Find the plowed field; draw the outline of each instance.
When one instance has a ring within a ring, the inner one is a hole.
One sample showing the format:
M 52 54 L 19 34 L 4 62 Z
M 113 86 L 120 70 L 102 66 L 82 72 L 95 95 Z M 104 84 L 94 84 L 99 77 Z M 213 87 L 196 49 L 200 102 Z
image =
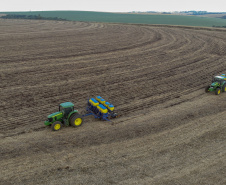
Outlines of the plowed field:
M 204 89 L 211 81 L 212 76 L 226 73 L 226 29 L 221 29 L 163 26 L 133 25 L 94 23 L 18 20 L 0 20 L 0 110 L 1 116 L 0 127 L 0 184 L 111 184 L 216 184 L 226 184 L 226 92 L 217 96 L 212 93 L 205 94 Z M 57 132 L 52 132 L 50 128 L 43 126 L 48 114 L 58 111 L 58 104 L 68 101 L 72 102 L 81 113 L 85 108 L 88 97 L 94 97 L 99 95 L 115 105 L 117 112 L 122 116 L 109 122 L 96 120 L 92 117 L 86 117 L 82 126 L 78 128 L 66 127 Z

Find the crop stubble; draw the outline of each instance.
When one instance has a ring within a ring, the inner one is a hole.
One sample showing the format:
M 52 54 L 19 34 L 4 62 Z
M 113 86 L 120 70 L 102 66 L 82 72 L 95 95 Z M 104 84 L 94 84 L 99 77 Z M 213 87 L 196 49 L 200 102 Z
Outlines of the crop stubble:
M 2 117 L 0 134 L 1 138 L 2 174 L 1 178 L 4 183 L 30 183 L 39 184 L 46 183 L 50 184 L 63 183 L 71 184 L 75 181 L 79 184 L 145 184 L 149 183 L 164 184 L 209 182 L 215 184 L 224 182 L 223 173 L 225 166 L 221 161 L 225 158 L 225 94 L 218 96 L 204 94 L 203 88 L 211 81 L 212 75 L 226 72 L 226 31 L 222 29 L 213 29 L 181 27 L 112 24 L 96 23 L 17 20 L 0 20 L 0 53 L 1 103 L 0 108 Z M 84 110 L 87 98 L 99 95 L 115 105 L 117 110 L 122 116 L 114 120 L 110 123 L 97 121 L 91 118 L 85 118 L 84 126 L 77 129 L 65 128 L 61 131 L 56 133 L 50 132 L 50 129 L 43 126 L 43 122 L 48 114 L 56 111 L 59 103 L 66 101 L 71 101 L 75 103 L 75 107 L 80 111 Z M 203 172 L 206 167 L 210 168 Z

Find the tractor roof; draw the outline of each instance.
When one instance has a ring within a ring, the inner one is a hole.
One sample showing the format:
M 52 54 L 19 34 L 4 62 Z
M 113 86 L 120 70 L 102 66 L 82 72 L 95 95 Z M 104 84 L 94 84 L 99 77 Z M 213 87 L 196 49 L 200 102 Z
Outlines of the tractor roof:
M 66 103 L 61 103 L 60 106 L 64 108 L 73 107 L 75 105 L 73 103 L 69 102 L 64 102 Z
M 222 79 L 222 80 L 226 80 L 226 78 L 223 76 L 215 76 L 215 78 Z

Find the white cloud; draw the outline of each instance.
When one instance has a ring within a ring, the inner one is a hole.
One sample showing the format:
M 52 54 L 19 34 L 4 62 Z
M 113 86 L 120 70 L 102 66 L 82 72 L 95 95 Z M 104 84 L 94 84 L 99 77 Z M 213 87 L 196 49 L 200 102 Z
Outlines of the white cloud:
M 104 0 L 66 0 L 62 1 L 48 0 L 41 0 L 37 1 L 29 0 L 1 0 L 0 11 L 28 11 L 33 10 L 31 11 L 40 10 L 38 11 L 47 10 L 74 10 L 97 11 L 117 12 L 140 11 L 172 11 L 195 10 L 202 10 L 211 11 L 226 12 L 226 0 L 217 0 L 213 1 L 201 0 L 179 0 L 181 1 L 175 0 L 129 0 L 114 0 L 110 1 Z

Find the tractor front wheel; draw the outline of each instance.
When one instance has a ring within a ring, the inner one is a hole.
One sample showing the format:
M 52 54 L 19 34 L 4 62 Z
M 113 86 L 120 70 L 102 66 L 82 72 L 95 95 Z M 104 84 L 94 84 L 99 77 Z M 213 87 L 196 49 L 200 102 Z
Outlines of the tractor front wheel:
M 205 89 L 205 91 L 206 93 L 210 91 L 209 90 L 210 86 L 207 86 Z
M 62 123 L 58 121 L 55 121 L 57 122 L 52 123 L 51 127 L 53 131 L 57 131 L 61 129 L 62 127 Z
M 219 95 L 221 92 L 220 88 L 217 88 L 215 92 L 216 95 Z
M 70 125 L 74 126 L 72 127 L 77 127 L 82 125 L 83 121 L 83 119 L 81 115 L 77 114 L 73 116 L 70 120 Z

